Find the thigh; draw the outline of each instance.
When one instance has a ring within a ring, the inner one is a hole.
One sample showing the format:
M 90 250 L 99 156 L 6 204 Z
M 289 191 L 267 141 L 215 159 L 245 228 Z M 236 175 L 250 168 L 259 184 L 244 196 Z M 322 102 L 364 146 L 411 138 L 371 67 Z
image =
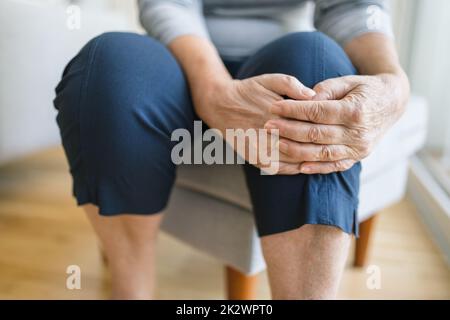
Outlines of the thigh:
M 188 88 L 182 71 L 174 58 L 164 46 L 150 37 L 127 33 L 105 33 L 89 42 L 69 64 L 64 71 L 63 77 L 56 90 L 55 106 L 58 111 L 57 119 L 74 182 L 74 192 L 79 204 L 91 203 L 98 206 L 101 214 L 109 215 L 121 213 L 152 213 L 160 211 L 166 204 L 175 176 L 175 168 L 170 158 L 172 143 L 170 139 L 172 131 L 178 128 L 192 129 L 194 114 Z
M 260 236 L 264 236 L 295 229 L 305 224 L 314 224 L 329 225 L 337 227 L 348 233 L 357 233 L 356 211 L 358 203 L 360 164 L 358 163 L 349 170 L 344 172 L 338 172 L 326 175 L 306 175 L 302 174 L 291 176 L 278 175 L 274 176 L 261 175 L 259 169 L 246 163 L 244 168 L 253 206 L 256 222 Z M 307 33 L 294 33 L 281 38 L 267 45 L 246 61 L 237 74 L 237 78 L 244 78 L 267 73 L 283 73 L 297 77 L 302 83 L 309 87 L 313 87 L 317 83 L 326 79 L 355 74 L 355 70 L 342 48 L 331 39 L 319 32 L 309 32 Z

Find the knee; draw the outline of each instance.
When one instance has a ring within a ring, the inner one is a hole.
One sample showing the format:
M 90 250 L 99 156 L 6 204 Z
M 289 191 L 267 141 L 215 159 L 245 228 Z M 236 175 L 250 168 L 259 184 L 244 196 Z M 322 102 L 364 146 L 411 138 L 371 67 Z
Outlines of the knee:
M 91 122 L 98 121 L 105 124 L 109 124 L 114 128 L 124 122 L 137 123 L 141 126 L 156 125 L 166 128 L 170 127 L 165 119 L 172 119 L 174 114 L 184 114 L 193 117 L 191 110 L 189 90 L 182 71 L 175 59 L 165 47 L 158 41 L 147 36 L 130 33 L 116 32 L 107 32 L 89 41 L 78 54 L 68 65 L 56 90 L 55 107 L 68 116 L 71 112 L 71 118 L 78 119 L 78 110 L 82 109 L 82 114 L 90 115 L 78 120 Z
M 279 38 L 262 49 L 253 57 L 249 59 L 249 63 L 243 68 L 259 74 L 268 73 L 282 73 L 291 75 L 296 77 L 306 85 L 310 87 L 325 79 L 354 74 L 355 70 L 350 60 L 342 48 L 332 39 L 320 32 L 295 32 Z
M 117 61 L 118 58 L 130 56 L 138 50 L 147 50 L 154 51 L 163 50 L 166 48 L 160 42 L 148 36 L 130 32 L 106 32 L 97 36 L 87 43 L 86 47 L 94 46 L 93 50 L 96 54 L 109 61 Z M 144 52 L 140 52 L 141 56 Z
M 123 94 L 139 85 L 144 77 L 148 77 L 155 73 L 154 69 L 159 65 L 166 65 L 171 64 L 173 59 L 162 44 L 155 40 L 149 37 L 132 33 L 114 32 L 107 32 L 93 39 L 87 46 L 90 51 L 87 63 L 87 72 L 86 85 L 93 87 L 91 90 L 109 94 L 115 95 L 116 100 Z
M 324 78 L 328 78 L 334 75 L 353 74 L 355 71 L 351 62 L 342 47 L 331 38 L 321 32 L 298 32 L 289 34 L 279 40 L 274 49 L 280 60 L 290 62 L 299 70 L 293 70 L 293 72 L 300 72 L 309 65 L 314 69 L 316 76 Z
M 111 32 L 100 35 L 90 43 L 90 53 L 86 66 L 87 70 L 85 79 L 84 104 L 90 105 L 90 113 L 108 114 L 108 117 L 135 117 L 136 113 L 140 114 L 144 105 L 150 104 L 149 112 L 158 114 L 161 97 L 165 91 L 165 86 L 170 82 L 172 94 L 187 96 L 184 76 L 175 59 L 161 43 L 150 37 L 131 33 Z
M 64 70 L 63 77 L 57 87 L 54 105 L 59 111 L 58 121 L 61 125 L 66 127 L 75 122 L 81 122 L 84 128 L 88 124 L 92 126 L 101 124 L 101 129 L 116 132 L 117 126 L 125 122 L 136 122 L 136 115 L 144 104 L 152 101 L 167 77 L 183 79 L 182 72 L 176 67 L 176 63 L 165 47 L 157 41 L 149 37 L 131 33 L 109 32 L 100 35 L 88 42 L 71 61 Z
M 167 49 L 158 41 L 148 36 L 138 34 L 129 32 L 106 32 L 91 40 L 86 46 L 92 51 L 92 58 L 96 58 L 96 63 L 102 62 L 111 67 L 115 65 L 132 62 L 130 58 L 138 58 L 135 63 L 141 62 L 143 58 L 147 57 L 149 55 L 167 55 Z

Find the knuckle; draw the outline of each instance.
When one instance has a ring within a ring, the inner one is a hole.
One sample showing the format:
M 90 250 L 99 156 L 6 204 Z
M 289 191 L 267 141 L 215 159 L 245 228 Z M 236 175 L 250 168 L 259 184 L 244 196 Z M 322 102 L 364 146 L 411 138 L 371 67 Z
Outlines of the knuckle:
M 354 141 L 361 141 L 364 134 L 359 128 L 348 128 L 346 131 L 345 135 L 351 140 Z
M 371 139 L 368 131 L 362 128 L 356 128 L 358 129 L 353 129 L 351 134 L 355 142 L 360 145 L 364 145 L 369 143 Z
M 319 128 L 316 126 L 311 126 L 307 134 L 307 138 L 309 142 L 315 143 L 319 140 L 320 134 L 321 133 Z
M 346 170 L 346 166 L 344 161 L 337 161 L 334 163 L 334 167 L 335 171 L 342 171 Z
M 326 90 L 326 86 L 322 83 L 320 83 L 316 85 L 315 88 L 316 90 L 322 92 Z
M 364 144 L 360 147 L 360 154 L 361 158 L 365 158 L 370 155 L 370 154 L 372 150 L 372 145 L 368 143 Z
M 320 104 L 316 103 L 314 104 L 313 104 L 309 110 L 308 115 L 308 120 L 315 123 L 319 122 L 323 115 L 323 109 Z
M 331 99 L 329 98 L 333 97 L 332 83 L 329 79 L 328 81 L 322 82 L 318 84 L 315 86 L 315 90 L 321 93 L 323 97 L 327 98 L 325 99 Z
M 328 146 L 322 146 L 320 152 L 320 156 L 321 160 L 328 161 L 332 160 L 333 156 L 333 152 L 331 148 Z
M 360 107 L 356 106 L 352 106 L 350 110 L 350 118 L 352 123 L 359 124 L 363 123 L 363 120 L 364 116 L 362 111 Z
M 297 79 L 294 77 L 289 75 L 285 75 L 284 77 L 283 75 L 283 80 L 286 86 L 287 85 L 288 87 L 292 87 L 296 85 L 297 83 Z

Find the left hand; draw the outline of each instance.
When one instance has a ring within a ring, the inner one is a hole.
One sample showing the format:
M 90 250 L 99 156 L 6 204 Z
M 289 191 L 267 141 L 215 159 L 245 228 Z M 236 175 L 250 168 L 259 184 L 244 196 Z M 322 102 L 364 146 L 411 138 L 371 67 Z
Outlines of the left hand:
M 349 169 L 357 162 L 368 156 L 378 141 L 392 125 L 396 122 L 403 112 L 409 92 L 404 92 L 404 78 L 393 74 L 382 74 L 373 76 L 348 76 L 326 80 L 316 85 L 313 89 L 317 94 L 312 101 L 282 100 L 275 103 L 271 108 L 271 112 L 283 118 L 269 120 L 264 127 L 268 129 L 279 129 L 280 139 L 280 159 L 286 158 L 290 160 L 295 159 L 300 163 L 299 172 L 307 174 L 325 174 Z

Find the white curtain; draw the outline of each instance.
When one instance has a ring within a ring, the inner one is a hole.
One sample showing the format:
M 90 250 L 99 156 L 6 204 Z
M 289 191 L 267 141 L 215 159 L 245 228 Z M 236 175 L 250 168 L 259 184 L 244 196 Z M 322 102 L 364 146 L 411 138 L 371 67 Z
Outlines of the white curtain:
M 430 133 L 428 141 L 428 147 L 435 149 L 443 149 L 446 143 L 447 131 L 450 125 L 450 101 L 448 77 L 450 73 L 450 1 L 444 0 L 422 1 L 419 2 L 417 14 L 417 21 L 410 65 L 410 71 L 413 90 L 426 96 L 430 103 Z
M 410 77 L 413 92 L 426 97 L 429 103 L 429 130 L 426 151 L 438 158 L 440 163 L 450 170 L 450 83 L 449 79 L 450 73 L 450 0 L 393 0 L 392 4 L 396 35 L 402 62 Z

